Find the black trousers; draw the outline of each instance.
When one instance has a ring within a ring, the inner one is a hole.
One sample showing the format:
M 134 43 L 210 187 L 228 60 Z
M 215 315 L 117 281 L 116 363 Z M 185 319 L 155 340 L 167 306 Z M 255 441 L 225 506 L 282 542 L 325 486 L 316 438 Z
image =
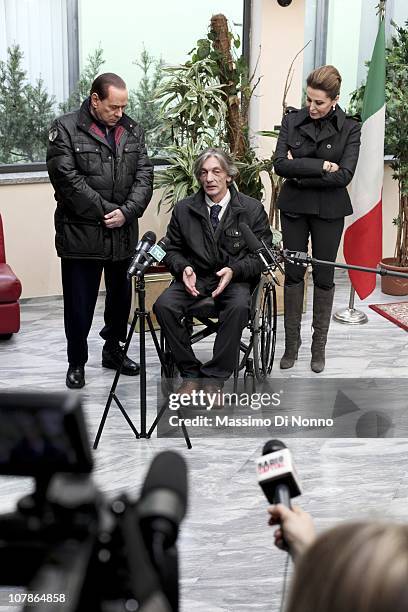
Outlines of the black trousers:
M 127 278 L 127 270 L 130 262 L 128 259 L 116 262 L 99 260 L 71 259 L 61 258 L 61 265 L 64 302 L 64 320 L 67 345 L 68 362 L 73 365 L 84 365 L 88 359 L 88 351 L 87 338 L 91 327 L 101 279 L 102 271 L 104 271 L 106 290 L 104 318 L 105 325 L 99 334 L 103 339 L 114 342 L 125 341 L 127 333 L 127 324 L 131 303 L 131 285 Z
M 315 215 L 300 215 L 293 217 L 281 212 L 281 223 L 284 249 L 307 252 L 309 237 L 311 235 L 312 253 L 314 258 L 335 262 L 344 226 L 344 218 L 330 220 L 321 218 Z M 312 272 L 314 284 L 322 289 L 329 290 L 334 286 L 334 266 L 315 265 Z M 304 279 L 306 267 L 290 264 L 285 264 L 285 285 L 293 285 L 299 283 Z
M 187 293 L 184 285 L 181 281 L 176 281 L 162 293 L 154 305 L 154 311 L 182 376 L 186 378 L 202 377 L 226 379 L 231 375 L 236 366 L 242 331 L 249 321 L 250 311 L 250 283 L 230 283 L 221 294 L 215 300 L 219 321 L 219 327 L 214 345 L 212 359 L 203 365 L 196 357 L 192 349 L 189 334 L 183 319 L 187 308 L 204 296 L 195 298 Z M 214 290 L 217 283 L 215 280 Z

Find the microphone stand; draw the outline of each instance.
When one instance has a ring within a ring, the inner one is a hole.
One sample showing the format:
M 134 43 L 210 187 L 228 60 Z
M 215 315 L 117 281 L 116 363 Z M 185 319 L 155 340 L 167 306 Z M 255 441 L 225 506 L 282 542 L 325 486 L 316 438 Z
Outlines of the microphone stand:
M 114 378 L 96 436 L 93 446 L 96 450 L 113 400 L 121 411 L 126 421 L 137 439 L 144 438 L 150 438 L 161 417 L 167 408 L 168 398 L 166 399 L 149 431 L 146 430 L 146 346 L 145 338 L 146 334 L 146 321 L 154 343 L 159 360 L 167 379 L 169 376 L 168 367 L 161 348 L 151 319 L 150 312 L 145 310 L 145 286 L 144 273 L 142 272 L 140 276 L 136 276 L 136 290 L 138 298 L 138 308 L 135 309 L 131 325 L 122 352 L 122 358 Z M 139 342 L 140 364 L 140 434 L 136 428 L 116 394 L 116 388 L 119 381 L 124 360 L 126 356 L 138 321 L 139 321 Z M 183 433 L 186 444 L 189 449 L 192 447 L 184 421 L 184 419 L 181 419 Z
M 287 249 L 270 248 L 262 239 L 263 248 L 256 251 L 264 266 L 264 273 L 272 273 L 278 268 L 284 275 L 284 270 L 280 264 L 283 262 L 295 265 L 301 265 L 305 267 L 308 265 L 325 265 L 350 270 L 355 270 L 364 272 L 377 274 L 381 276 L 393 276 L 408 279 L 408 273 L 389 270 L 380 267 L 374 268 L 335 262 L 317 259 L 305 252 L 297 251 L 291 251 Z M 271 262 L 268 262 L 263 253 L 266 252 Z
M 317 259 L 304 252 L 296 251 L 289 251 L 287 248 L 279 251 L 283 260 L 287 263 L 306 266 L 310 264 L 315 265 L 315 264 L 324 265 L 350 270 L 355 270 L 364 272 L 377 274 L 381 276 L 391 276 L 404 278 L 408 278 L 408 273 L 387 270 L 381 267 L 373 268 L 355 265 L 346 264 Z M 272 251 L 268 248 L 268 252 Z

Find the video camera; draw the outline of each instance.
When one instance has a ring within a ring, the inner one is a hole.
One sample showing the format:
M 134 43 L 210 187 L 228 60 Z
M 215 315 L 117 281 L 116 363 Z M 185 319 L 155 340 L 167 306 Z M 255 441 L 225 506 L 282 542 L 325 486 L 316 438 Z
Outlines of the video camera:
M 170 451 L 159 454 L 152 463 L 138 501 L 132 501 L 123 495 L 109 502 L 96 487 L 91 476 L 93 463 L 80 399 L 68 394 L 0 393 L 0 475 L 33 476 L 36 484 L 34 492 L 18 501 L 16 512 L 0 515 L 0 588 L 3 604 L 15 605 L 21 603 L 23 610 L 31 610 L 34 603 L 36 612 L 59 612 L 120 612 L 170 612 L 178 610 L 178 560 L 176 544 L 179 525 L 186 511 L 187 479 L 185 463 L 181 456 Z M 15 587 L 23 587 L 25 592 L 18 591 Z

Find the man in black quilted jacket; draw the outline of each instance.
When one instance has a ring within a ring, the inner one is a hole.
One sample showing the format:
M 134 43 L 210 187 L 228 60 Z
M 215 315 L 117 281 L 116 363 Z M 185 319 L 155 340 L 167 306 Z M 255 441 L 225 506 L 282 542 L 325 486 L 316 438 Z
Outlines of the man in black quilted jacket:
M 100 333 L 105 342 L 102 354 L 102 365 L 116 370 L 121 360 L 121 342 L 125 342 L 131 301 L 131 290 L 127 275 L 127 269 L 138 239 L 138 218 L 142 216 L 152 196 L 153 168 L 146 152 L 143 129 L 124 113 L 128 100 L 126 84 L 117 74 L 105 73 L 96 78 L 92 85 L 89 98 L 84 101 L 80 109 L 58 118 L 50 129 L 47 156 L 47 167 L 55 192 L 57 207 L 55 212 L 56 248 L 61 261 L 62 280 L 64 299 L 64 318 L 69 366 L 66 381 L 68 388 L 82 388 L 85 383 L 84 367 L 88 357 L 87 337 L 91 326 L 102 273 L 104 271 L 106 290 L 104 326 Z M 126 357 L 122 370 L 125 375 L 137 375 L 139 366 Z
M 241 334 L 249 319 L 251 291 L 259 280 L 262 266 L 257 256 L 249 252 L 240 228 L 241 223 L 246 223 L 255 235 L 271 243 L 272 237 L 266 212 L 261 202 L 238 192 L 233 181 L 238 172 L 229 155 L 217 148 L 209 148 L 202 152 L 195 162 L 195 175 L 202 187 L 198 192 L 176 204 L 167 231 L 167 238 L 171 241 L 164 261 L 176 280 L 159 298 L 153 307 L 184 381 L 182 391 L 188 393 L 196 387 L 196 379 L 206 379 L 207 386 L 220 387 L 231 374 L 236 366 Z M 183 318 L 188 308 L 203 297 L 213 297 L 219 319 L 219 328 L 215 342 L 213 356 L 207 363 L 203 364 L 195 356 Z

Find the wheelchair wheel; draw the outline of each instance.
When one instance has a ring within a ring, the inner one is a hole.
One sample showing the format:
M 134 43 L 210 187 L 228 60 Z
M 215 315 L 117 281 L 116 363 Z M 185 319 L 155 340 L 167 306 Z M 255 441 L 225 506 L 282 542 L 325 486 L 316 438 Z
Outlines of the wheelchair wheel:
M 270 373 L 272 369 L 274 359 L 276 339 L 277 319 L 276 291 L 274 283 L 262 277 L 258 287 L 255 305 L 253 324 L 253 354 L 255 375 L 258 381 L 264 380 Z

